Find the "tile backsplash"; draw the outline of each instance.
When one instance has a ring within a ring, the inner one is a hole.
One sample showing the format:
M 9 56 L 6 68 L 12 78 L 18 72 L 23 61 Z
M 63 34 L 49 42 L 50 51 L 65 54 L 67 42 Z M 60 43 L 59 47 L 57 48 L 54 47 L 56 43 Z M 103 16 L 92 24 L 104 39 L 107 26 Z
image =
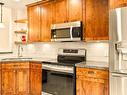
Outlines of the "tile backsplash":
M 24 48 L 23 55 L 26 57 L 36 57 L 49 58 L 53 58 L 53 59 L 57 57 L 57 53 L 59 48 L 68 48 L 75 49 L 79 48 L 83 49 L 87 49 L 87 60 L 102 61 L 108 62 L 108 54 L 109 48 L 108 50 L 109 46 L 108 43 L 94 42 L 84 43 L 86 42 L 51 42 L 45 43 L 47 42 L 43 42 L 41 43 L 36 43 L 25 45 L 22 47 Z M 15 49 L 14 52 L 15 56 L 17 53 L 17 49 Z
M 109 45 L 106 41 L 105 43 L 103 42 L 104 43 L 100 42 L 88 42 L 90 43 L 82 42 L 42 42 L 40 43 L 36 43 L 25 45 L 23 45 L 23 56 L 26 57 L 42 58 L 56 59 L 55 58 L 57 57 L 57 53 L 59 48 L 68 48 L 75 49 L 79 48 L 83 49 L 87 49 L 87 60 L 97 61 L 101 61 L 108 62 L 108 57 Z M 14 46 L 13 50 L 13 54 L 0 54 L 0 58 L 11 57 L 17 57 L 17 46 Z

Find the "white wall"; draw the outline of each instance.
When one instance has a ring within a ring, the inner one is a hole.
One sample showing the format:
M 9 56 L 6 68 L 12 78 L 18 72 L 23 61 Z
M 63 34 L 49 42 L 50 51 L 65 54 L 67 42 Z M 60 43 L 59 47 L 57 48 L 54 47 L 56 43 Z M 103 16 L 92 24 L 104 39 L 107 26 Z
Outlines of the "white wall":
M 4 27 L 2 28 L 0 28 L 0 52 L 11 52 L 11 47 L 12 49 L 11 45 L 12 45 L 11 41 L 12 43 L 11 39 L 12 29 L 11 30 L 12 26 L 11 27 L 12 23 L 12 21 L 11 17 L 12 19 L 11 15 L 12 17 L 11 13 L 12 15 L 11 10 L 10 8 L 3 7 L 3 21 Z M 1 11 L 0 13 L 1 15 Z

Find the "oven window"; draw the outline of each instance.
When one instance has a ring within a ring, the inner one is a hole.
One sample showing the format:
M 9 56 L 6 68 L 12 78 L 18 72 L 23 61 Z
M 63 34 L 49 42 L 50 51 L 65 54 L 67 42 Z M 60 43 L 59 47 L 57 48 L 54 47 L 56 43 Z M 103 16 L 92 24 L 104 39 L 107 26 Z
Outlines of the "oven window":
M 65 28 L 63 29 L 57 29 L 55 30 L 56 36 L 56 38 L 70 38 L 70 28 Z
M 53 95 L 74 95 L 74 91 L 73 93 L 74 89 L 74 85 L 73 76 L 59 73 L 60 72 L 48 71 L 47 72 L 46 78 L 47 76 L 46 80 L 43 80 L 42 86 L 42 88 L 43 86 L 42 91 L 49 94 L 50 95 L 50 94 Z

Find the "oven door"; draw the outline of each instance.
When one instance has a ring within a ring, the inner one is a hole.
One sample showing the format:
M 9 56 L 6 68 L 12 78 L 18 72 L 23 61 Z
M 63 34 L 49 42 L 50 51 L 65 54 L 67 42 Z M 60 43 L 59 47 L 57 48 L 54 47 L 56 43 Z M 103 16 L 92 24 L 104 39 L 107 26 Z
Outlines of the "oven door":
M 74 76 L 71 74 L 59 72 L 55 71 L 45 70 L 44 69 L 42 70 L 47 72 L 48 73 L 44 73 L 47 75 L 43 75 L 45 74 L 42 75 L 47 77 L 45 81 L 43 81 L 42 85 L 43 89 L 42 87 L 44 93 L 49 93 L 47 94 L 46 95 L 50 94 L 48 95 L 74 95 L 74 86 L 75 88 L 74 83 Z

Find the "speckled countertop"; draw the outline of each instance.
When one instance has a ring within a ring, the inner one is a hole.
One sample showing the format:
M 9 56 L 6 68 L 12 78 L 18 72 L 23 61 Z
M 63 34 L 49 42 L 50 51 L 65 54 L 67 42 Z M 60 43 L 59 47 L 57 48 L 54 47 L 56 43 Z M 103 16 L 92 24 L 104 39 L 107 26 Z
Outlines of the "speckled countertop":
M 19 59 L 15 58 L 5 58 L 2 60 L 1 58 L 0 62 L 2 63 L 15 62 L 38 62 L 42 63 L 44 61 L 52 60 L 49 58 L 50 59 L 46 58 L 17 58 Z
M 108 63 L 106 62 L 92 61 L 87 61 L 85 62 L 86 61 L 78 63 L 74 66 L 82 68 L 91 68 L 105 70 L 109 70 Z M 16 63 L 21 62 L 36 62 L 40 63 L 45 62 L 50 62 L 50 59 L 52 63 L 52 59 L 50 58 L 29 58 L 21 59 L 23 58 L 16 60 L 18 59 L 15 60 L 12 58 L 11 57 L 9 61 L 9 59 L 7 60 L 0 60 L 1 63 L 5 63 L 14 62 L 18 62 Z
M 105 70 L 109 70 L 108 63 L 106 62 L 92 61 L 87 61 L 85 62 L 78 63 L 74 66 L 82 68 L 91 68 Z

